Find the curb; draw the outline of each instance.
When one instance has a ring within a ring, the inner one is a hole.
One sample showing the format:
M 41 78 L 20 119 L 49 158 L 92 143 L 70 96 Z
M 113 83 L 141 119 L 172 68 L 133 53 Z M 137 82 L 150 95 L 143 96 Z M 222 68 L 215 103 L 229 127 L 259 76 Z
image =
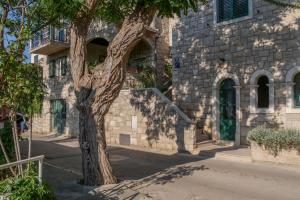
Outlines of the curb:
M 252 163 L 252 158 L 249 156 L 245 156 L 237 155 L 222 153 L 216 153 L 214 159 L 221 160 L 223 160 L 235 162 L 248 163 Z

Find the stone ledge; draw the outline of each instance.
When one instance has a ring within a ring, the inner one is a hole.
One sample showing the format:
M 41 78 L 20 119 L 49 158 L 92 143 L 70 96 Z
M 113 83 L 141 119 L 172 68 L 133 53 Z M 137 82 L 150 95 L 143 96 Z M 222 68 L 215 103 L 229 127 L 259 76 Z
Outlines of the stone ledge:
M 283 150 L 276 156 L 271 155 L 269 152 L 262 147 L 257 144 L 256 142 L 252 141 L 251 142 L 251 156 L 253 161 L 264 162 L 269 162 L 279 164 L 291 165 L 295 165 L 300 166 L 300 153 L 296 150 Z

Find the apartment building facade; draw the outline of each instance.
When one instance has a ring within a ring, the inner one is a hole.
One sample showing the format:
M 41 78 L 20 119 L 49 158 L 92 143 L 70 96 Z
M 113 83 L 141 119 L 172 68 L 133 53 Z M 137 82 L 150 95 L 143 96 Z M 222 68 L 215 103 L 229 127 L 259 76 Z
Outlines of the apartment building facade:
M 272 127 L 300 128 L 300 44 L 300 12 L 296 9 L 282 7 L 263 0 L 212 0 L 208 5 L 200 7 L 197 13 L 191 12 L 186 16 L 181 17 L 174 29 L 172 53 L 175 68 L 173 78 L 173 94 L 175 104 L 192 119 L 197 122 L 197 128 L 206 134 L 210 134 L 214 140 L 224 140 L 231 141 L 237 144 L 247 144 L 247 133 L 256 126 L 265 124 Z
M 35 117 L 33 127 L 36 134 L 51 134 L 71 136 L 78 136 L 79 132 L 78 121 L 79 114 L 76 108 L 76 101 L 70 69 L 68 56 L 69 52 L 69 46 L 68 25 L 64 28 L 59 28 L 47 27 L 39 32 L 31 42 L 31 62 L 37 62 L 43 66 L 43 78 L 47 89 L 43 104 L 43 112 Z M 160 75 L 166 63 L 170 61 L 170 40 L 169 19 L 161 19 L 157 17 L 153 21 L 146 34 L 140 43 L 136 45 L 131 54 L 128 63 L 128 73 L 125 85 L 125 88 L 135 87 L 139 83 L 136 76 L 145 64 L 155 68 Z M 92 67 L 104 61 L 106 54 L 107 47 L 118 31 L 114 25 L 104 23 L 100 21 L 95 21 L 91 26 L 89 30 L 87 44 L 87 52 L 89 65 Z
M 300 112 L 300 11 L 290 8 L 285 8 L 275 5 L 263 0 L 213 0 L 204 6 L 200 6 L 197 12 L 190 11 L 188 15 L 175 19 L 162 19 L 156 18 L 153 22 L 146 37 L 136 47 L 129 60 L 127 84 L 128 89 L 135 84 L 134 73 L 138 73 L 137 67 L 146 61 L 161 70 L 171 57 L 173 69 L 173 103 L 156 90 L 123 90 L 111 109 L 106 119 L 107 139 L 109 143 L 122 143 L 138 145 L 153 148 L 172 150 L 194 150 L 201 135 L 208 135 L 214 140 L 227 141 L 236 145 L 247 144 L 247 133 L 256 126 L 265 124 L 272 127 L 299 128 Z M 31 44 L 32 61 L 39 61 L 44 67 L 44 80 L 48 89 L 44 103 L 42 116 L 35 118 L 34 128 L 36 133 L 47 134 L 52 133 L 73 136 L 78 135 L 78 112 L 75 106 L 75 97 L 67 59 L 69 45 L 67 35 L 67 29 L 54 31 L 51 42 L 43 39 L 43 33 L 39 36 L 37 44 Z M 118 30 L 113 26 L 97 22 L 91 26 L 88 39 L 88 59 L 91 64 L 103 61 L 107 46 Z

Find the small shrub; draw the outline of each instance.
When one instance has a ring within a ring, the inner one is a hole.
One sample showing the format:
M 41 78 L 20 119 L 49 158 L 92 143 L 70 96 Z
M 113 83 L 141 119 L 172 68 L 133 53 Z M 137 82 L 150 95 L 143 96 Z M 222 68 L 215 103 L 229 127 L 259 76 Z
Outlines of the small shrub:
M 284 150 L 288 150 L 297 149 L 300 153 L 300 132 L 299 130 L 291 129 L 275 129 L 267 128 L 264 126 L 260 126 L 256 128 L 255 128 L 249 132 L 248 136 L 248 140 L 251 141 L 255 141 L 258 145 L 262 146 L 272 154 L 272 155 L 277 156 L 280 151 L 284 149 Z
M 0 195 L 8 196 L 8 200 L 56 200 L 56 199 L 53 193 L 46 184 L 40 184 L 33 167 L 30 167 L 25 173 L 23 176 L 20 176 L 16 178 L 7 179 L 3 181 L 0 182 Z

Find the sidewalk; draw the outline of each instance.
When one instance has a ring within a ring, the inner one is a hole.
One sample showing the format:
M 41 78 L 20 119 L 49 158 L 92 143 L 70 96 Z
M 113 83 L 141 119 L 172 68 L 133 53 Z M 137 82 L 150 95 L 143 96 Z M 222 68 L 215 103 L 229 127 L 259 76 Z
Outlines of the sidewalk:
M 82 178 L 81 161 L 81 154 L 78 145 L 77 139 L 53 138 L 36 138 L 33 142 L 33 156 L 45 154 L 44 169 L 44 178 L 54 190 L 59 200 L 92 200 L 96 199 L 111 200 L 163 200 L 167 199 L 182 200 L 211 200 L 215 199 L 230 200 L 255 200 L 259 199 L 264 200 L 270 199 L 275 200 L 299 200 L 300 192 L 298 188 L 300 184 L 300 171 L 292 168 L 282 168 L 254 163 L 247 163 L 238 161 L 237 158 L 246 158 L 248 152 L 248 148 L 239 148 L 214 146 L 200 150 L 199 155 L 179 154 L 162 153 L 138 148 L 118 146 L 110 146 L 108 149 L 111 163 L 116 175 L 121 182 L 118 184 L 99 187 L 85 187 L 76 183 Z M 26 155 L 26 140 L 21 145 Z M 261 192 L 260 188 L 265 188 Z
M 251 155 L 250 147 L 248 146 L 226 146 L 218 145 L 211 143 L 205 143 L 207 144 L 202 144 L 198 146 L 199 147 L 195 149 L 193 153 L 195 155 L 210 157 L 216 159 L 220 159 L 237 162 L 251 163 L 252 162 Z

